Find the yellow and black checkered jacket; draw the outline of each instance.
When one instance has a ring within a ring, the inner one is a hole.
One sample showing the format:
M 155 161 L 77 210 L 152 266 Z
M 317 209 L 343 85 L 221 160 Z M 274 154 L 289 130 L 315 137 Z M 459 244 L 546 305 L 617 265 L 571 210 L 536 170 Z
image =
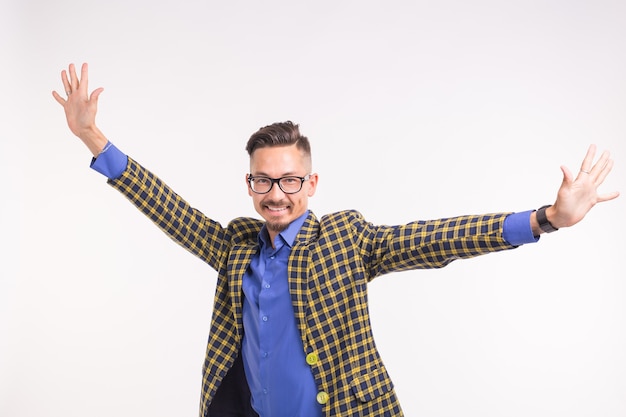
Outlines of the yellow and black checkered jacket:
M 502 237 L 504 213 L 415 222 L 399 226 L 377 226 L 367 223 L 357 211 L 342 211 L 317 219 L 311 212 L 297 235 L 289 258 L 288 277 L 294 312 L 306 354 L 310 359 L 311 369 L 320 392 L 318 396 L 325 416 L 403 416 L 393 385 L 374 344 L 367 305 L 367 283 L 375 277 L 394 271 L 443 267 L 454 260 L 512 248 Z M 242 279 L 258 246 L 257 236 L 263 224 L 259 219 L 237 218 L 224 227 L 193 208 L 164 184 L 159 178 L 129 158 L 127 169 L 120 178 L 108 182 L 120 191 L 171 238 L 207 263 L 218 272 L 211 327 L 203 373 L 203 381 L 200 416 L 250 415 L 241 410 L 249 409 L 249 398 L 239 355 L 243 336 L 242 311 Z M 216 404 L 220 399 L 231 404 Z

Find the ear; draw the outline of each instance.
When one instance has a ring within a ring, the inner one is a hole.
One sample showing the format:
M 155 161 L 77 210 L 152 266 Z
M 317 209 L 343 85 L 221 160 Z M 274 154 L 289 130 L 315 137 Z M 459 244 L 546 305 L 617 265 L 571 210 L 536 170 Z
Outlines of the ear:
M 319 177 L 317 173 L 312 173 L 314 174 L 311 174 L 309 179 L 308 182 L 308 186 L 307 193 L 308 197 L 312 197 L 315 193 Z
M 249 183 L 248 179 L 250 176 L 250 174 L 245 174 L 245 178 L 246 186 L 248 191 L 248 195 L 250 196 L 254 195 L 251 193 L 253 193 L 250 187 L 250 183 Z

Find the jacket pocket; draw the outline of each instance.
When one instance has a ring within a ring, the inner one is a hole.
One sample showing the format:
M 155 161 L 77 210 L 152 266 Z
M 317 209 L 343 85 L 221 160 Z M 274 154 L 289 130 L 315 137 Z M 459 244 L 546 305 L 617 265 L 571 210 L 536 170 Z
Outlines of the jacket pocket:
M 350 388 L 357 399 L 362 402 L 368 402 L 392 390 L 393 388 L 393 384 L 384 366 L 374 368 L 366 373 L 355 377 L 350 384 Z

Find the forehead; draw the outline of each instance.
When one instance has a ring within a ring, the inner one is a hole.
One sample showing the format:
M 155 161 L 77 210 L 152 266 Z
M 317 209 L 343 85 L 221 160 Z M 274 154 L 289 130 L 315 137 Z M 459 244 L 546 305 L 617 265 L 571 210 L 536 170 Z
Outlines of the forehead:
M 286 146 L 276 146 L 259 148 L 254 151 L 250 158 L 250 170 L 252 175 L 267 175 L 273 177 L 279 177 L 285 175 L 303 175 L 308 174 L 310 162 L 309 158 L 295 145 L 290 145 Z

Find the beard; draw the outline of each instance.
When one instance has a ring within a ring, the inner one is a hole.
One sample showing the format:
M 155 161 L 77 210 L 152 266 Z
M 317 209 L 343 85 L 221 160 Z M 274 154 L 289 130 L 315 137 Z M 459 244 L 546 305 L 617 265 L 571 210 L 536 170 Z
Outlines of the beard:
M 266 226 L 270 231 L 274 232 L 279 233 L 285 230 L 289 225 L 289 223 L 273 222 L 266 222 Z

